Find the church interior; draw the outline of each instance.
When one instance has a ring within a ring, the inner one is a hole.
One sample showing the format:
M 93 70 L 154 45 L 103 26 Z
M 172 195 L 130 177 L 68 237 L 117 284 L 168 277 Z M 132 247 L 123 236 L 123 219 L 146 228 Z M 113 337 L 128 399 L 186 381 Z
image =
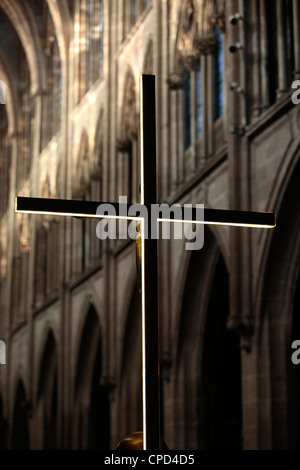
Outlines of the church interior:
M 142 330 L 141 299 L 137 278 L 135 242 L 129 238 L 101 239 L 96 234 L 97 220 L 15 212 L 15 197 L 26 197 L 117 202 L 126 195 L 129 205 L 140 202 L 140 117 L 139 75 L 148 74 L 156 76 L 156 118 L 157 196 L 159 204 L 204 204 L 205 208 L 276 213 L 276 228 L 271 230 L 204 225 L 204 246 L 198 250 L 186 250 L 186 239 L 158 239 L 158 282 L 160 434 L 170 450 L 265 450 L 300 449 L 300 366 L 292 362 L 292 345 L 300 336 L 300 108 L 291 97 L 300 83 L 300 0 L 33 0 L 0 0 L 0 78 L 5 92 L 0 105 L 0 339 L 5 345 L 5 364 L 0 364 L 0 450 L 113 450 L 126 435 L 142 430 Z

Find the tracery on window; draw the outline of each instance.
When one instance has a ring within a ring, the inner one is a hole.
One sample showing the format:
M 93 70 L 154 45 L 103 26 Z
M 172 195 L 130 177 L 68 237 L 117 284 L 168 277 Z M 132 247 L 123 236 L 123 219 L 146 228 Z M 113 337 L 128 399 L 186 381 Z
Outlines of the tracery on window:
M 88 90 L 101 75 L 103 70 L 103 0 L 81 0 L 80 3 L 78 16 L 75 22 L 75 53 L 77 56 L 77 76 L 78 84 L 77 103 L 81 100 Z
M 123 0 L 123 39 L 125 39 L 127 35 L 130 31 L 135 25 L 142 14 L 149 8 L 151 4 L 151 0 Z

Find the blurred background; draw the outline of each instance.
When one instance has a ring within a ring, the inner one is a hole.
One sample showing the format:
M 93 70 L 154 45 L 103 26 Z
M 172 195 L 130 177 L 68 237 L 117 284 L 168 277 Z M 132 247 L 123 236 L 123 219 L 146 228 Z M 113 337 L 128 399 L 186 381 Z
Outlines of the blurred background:
M 0 339 L 6 342 L 6 365 L 0 365 L 0 449 L 114 449 L 125 435 L 142 429 L 140 298 L 136 283 L 135 244 L 130 240 L 98 240 L 95 221 L 14 213 L 14 196 L 26 196 L 119 202 L 120 195 L 132 202 L 139 201 L 139 74 L 156 74 L 157 104 L 158 202 L 200 204 L 206 207 L 242 210 L 276 211 L 277 229 L 271 230 L 210 226 L 206 230 L 203 250 L 185 251 L 185 240 L 160 240 L 159 245 L 159 285 L 161 433 L 170 449 L 277 449 L 300 448 L 300 366 L 292 365 L 292 341 L 300 338 L 300 188 L 300 107 L 292 103 L 292 83 L 300 77 L 300 4 L 293 0 L 0 0 L 0 79 L 6 84 L 6 104 L 0 104 Z

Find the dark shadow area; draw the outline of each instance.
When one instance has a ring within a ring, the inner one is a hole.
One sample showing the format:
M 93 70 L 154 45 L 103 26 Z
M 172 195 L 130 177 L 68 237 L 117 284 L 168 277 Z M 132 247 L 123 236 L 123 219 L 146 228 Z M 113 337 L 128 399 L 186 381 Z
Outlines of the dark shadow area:
M 241 370 L 241 361 L 238 335 L 228 330 L 226 325 L 229 312 L 229 296 L 228 275 L 223 258 L 220 257 L 215 272 L 207 314 L 203 356 L 203 378 L 205 413 L 205 435 L 206 449 L 242 449 L 242 423 Z

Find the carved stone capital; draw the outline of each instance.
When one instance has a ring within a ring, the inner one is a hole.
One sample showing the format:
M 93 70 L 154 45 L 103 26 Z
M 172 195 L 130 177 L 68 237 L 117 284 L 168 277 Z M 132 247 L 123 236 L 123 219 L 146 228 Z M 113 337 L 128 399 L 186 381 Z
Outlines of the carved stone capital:
M 225 23 L 225 0 L 216 0 L 215 9 L 214 13 L 211 20 L 212 24 L 221 30 L 222 33 L 225 33 L 225 28 L 226 30 Z
M 253 336 L 254 330 L 253 318 L 246 318 L 238 316 L 229 316 L 227 323 L 227 328 L 232 331 L 236 332 L 241 338 L 240 347 L 247 352 L 251 352 L 251 340 Z
M 97 181 L 101 180 L 102 174 L 102 170 L 100 166 L 95 166 L 91 171 L 90 175 L 90 179 L 94 181 Z
M 187 55 L 182 58 L 185 68 L 191 72 L 195 70 L 196 70 L 197 66 L 199 62 L 199 55 L 197 54 L 192 53 Z
M 200 56 L 201 55 L 208 55 L 213 53 L 216 47 L 216 39 L 214 35 L 210 34 L 211 35 L 200 37 L 201 36 L 196 36 L 194 42 L 196 48 Z
M 175 91 L 181 89 L 183 85 L 182 83 L 182 79 L 181 75 L 175 72 L 170 74 L 167 80 L 167 85 L 168 85 L 170 90 L 173 91 Z
M 224 34 L 225 32 L 226 27 L 225 24 L 225 15 L 223 14 L 218 14 L 220 15 L 216 15 L 213 20 L 214 25 Z
M 172 361 L 170 352 L 164 352 L 160 360 L 160 370 L 161 380 L 169 382 L 171 378 Z
M 127 138 L 123 139 L 117 139 L 116 146 L 116 150 L 121 153 L 125 153 L 129 152 L 131 144 L 131 141 Z
M 116 386 L 116 382 L 114 378 L 112 377 L 104 376 L 106 377 L 101 377 L 99 384 L 101 388 L 105 389 L 107 391 L 108 397 L 110 401 L 114 401 L 115 399 Z

